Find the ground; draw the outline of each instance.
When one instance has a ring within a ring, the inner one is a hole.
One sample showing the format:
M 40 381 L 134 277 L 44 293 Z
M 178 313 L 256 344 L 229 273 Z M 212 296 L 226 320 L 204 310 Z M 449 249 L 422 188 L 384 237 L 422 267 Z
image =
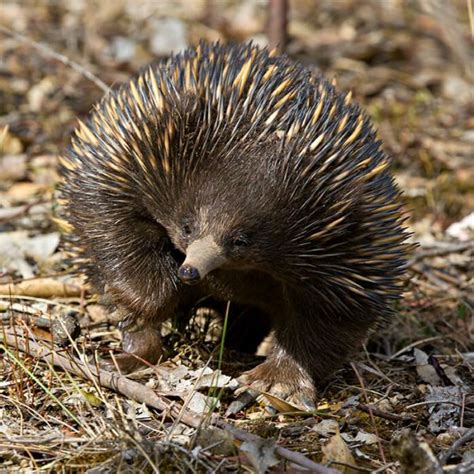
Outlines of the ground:
M 351 472 L 474 472 L 474 321 L 473 272 L 474 185 L 473 10 L 471 1 L 290 1 L 287 54 L 337 80 L 338 89 L 349 91 L 370 112 L 386 151 L 393 156 L 396 179 L 402 187 L 410 217 L 408 224 L 419 247 L 409 265 L 406 291 L 393 319 L 374 331 L 361 353 L 334 376 L 319 397 L 317 411 L 305 412 L 264 394 L 245 405 L 234 377 L 256 362 L 221 350 L 220 322 L 201 311 L 184 331 L 169 324 L 166 335 L 167 361 L 128 377 L 98 375 L 97 359 L 119 349 L 119 332 L 100 298 L 84 286 L 80 275 L 75 275 L 59 244 L 64 229 L 56 214 L 57 161 L 77 123 L 109 87 L 124 81 L 146 63 L 200 39 L 265 43 L 266 1 L 196 1 L 152 2 L 144 0 L 39 2 L 4 1 L 0 6 L 0 349 L 0 467 L 9 472 L 38 470 L 72 472 L 269 471 L 333 469 Z

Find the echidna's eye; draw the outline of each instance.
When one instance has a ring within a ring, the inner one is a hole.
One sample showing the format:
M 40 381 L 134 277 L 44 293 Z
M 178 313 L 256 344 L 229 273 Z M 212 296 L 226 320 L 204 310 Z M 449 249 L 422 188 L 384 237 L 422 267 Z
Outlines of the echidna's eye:
M 234 237 L 232 241 L 233 246 L 236 247 L 240 248 L 245 247 L 249 245 L 249 241 L 248 240 L 245 236 L 241 235 Z
M 182 228 L 182 230 L 183 234 L 187 236 L 191 235 L 192 231 L 191 227 L 189 225 L 185 224 Z

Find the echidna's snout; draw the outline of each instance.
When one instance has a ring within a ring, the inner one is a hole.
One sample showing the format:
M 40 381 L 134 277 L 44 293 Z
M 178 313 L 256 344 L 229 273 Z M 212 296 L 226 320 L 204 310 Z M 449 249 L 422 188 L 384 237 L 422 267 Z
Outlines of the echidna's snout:
M 209 236 L 196 240 L 189 245 L 186 251 L 186 256 L 185 260 L 178 270 L 178 276 L 183 283 L 190 284 L 195 284 L 199 282 L 210 272 L 220 267 L 226 260 L 222 249 L 214 240 L 212 236 Z
M 200 281 L 201 280 L 201 276 L 198 269 L 197 268 L 190 265 L 186 265 L 184 264 L 179 268 L 178 272 L 178 276 L 182 282 L 189 284 L 194 284 Z

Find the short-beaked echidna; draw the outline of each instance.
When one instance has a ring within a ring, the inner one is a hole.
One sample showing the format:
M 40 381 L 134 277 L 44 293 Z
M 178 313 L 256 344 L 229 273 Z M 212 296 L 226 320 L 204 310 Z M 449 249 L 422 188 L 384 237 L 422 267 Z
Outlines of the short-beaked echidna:
M 252 45 L 227 46 L 202 43 L 198 46 L 147 67 L 141 74 L 105 97 L 75 133 L 71 147 L 61 162 L 61 192 L 68 221 L 72 225 L 76 259 L 98 291 L 108 293 L 123 315 L 123 345 L 127 355 L 120 361 L 122 369 L 133 370 L 139 357 L 155 364 L 161 354 L 160 324 L 178 312 L 189 309 L 205 296 L 248 306 L 271 319 L 276 346 L 264 362 L 246 374 L 245 379 L 262 389 L 301 399 L 314 396 L 314 387 L 334 371 L 363 340 L 376 321 L 392 312 L 392 302 L 401 295 L 401 280 L 409 249 L 401 216 L 400 194 L 390 173 L 390 160 L 383 152 L 368 118 L 351 100 L 351 94 L 341 95 L 323 78 L 287 58 Z

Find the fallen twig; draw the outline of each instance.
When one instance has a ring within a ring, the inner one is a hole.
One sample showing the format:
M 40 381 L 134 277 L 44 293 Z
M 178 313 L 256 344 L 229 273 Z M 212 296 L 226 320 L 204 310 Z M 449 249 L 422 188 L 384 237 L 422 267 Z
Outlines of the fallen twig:
M 459 439 L 455 441 L 451 447 L 440 457 L 440 461 L 443 466 L 449 459 L 460 447 L 474 439 L 474 428 L 471 428 L 463 434 Z
M 13 347 L 32 356 L 43 360 L 68 372 L 88 380 L 103 387 L 111 389 L 139 403 L 143 403 L 165 413 L 171 417 L 180 416 L 183 423 L 194 428 L 198 428 L 207 420 L 212 424 L 231 433 L 238 441 L 247 441 L 254 442 L 262 439 L 259 436 L 243 431 L 224 421 L 214 414 L 209 417 L 202 418 L 185 410 L 178 404 L 156 394 L 154 390 L 115 372 L 108 372 L 72 357 L 67 357 L 51 350 L 51 347 L 46 347 L 35 341 L 25 339 L 9 331 L 5 330 L 2 341 L 4 345 Z M 313 462 L 304 455 L 279 446 L 275 446 L 275 452 L 284 459 L 319 474 L 339 474 L 338 470 Z
M 418 251 L 412 259 L 407 262 L 407 267 L 410 267 L 417 262 L 425 258 L 432 257 L 443 256 L 452 253 L 462 252 L 469 249 L 474 249 L 474 242 L 468 241 L 469 242 L 458 243 L 437 248 L 432 248 L 422 249 Z
M 50 202 L 45 199 L 40 199 L 27 204 L 22 205 L 8 208 L 4 208 L 0 209 L 0 222 L 10 222 L 13 220 L 26 215 L 35 207 L 39 207 Z
M 391 361 L 403 354 L 418 346 L 432 342 L 436 340 L 440 340 L 444 338 L 444 336 L 435 336 L 423 339 L 414 342 L 406 346 L 398 351 L 394 354 L 389 357 L 388 360 Z
M 377 439 L 377 442 L 383 464 L 387 464 L 385 454 L 381 443 L 380 438 L 375 420 L 373 411 L 369 409 L 368 412 L 372 422 Z M 356 375 L 359 381 L 365 399 L 368 403 L 368 397 L 364 382 L 355 364 L 351 363 L 352 368 Z
M 13 296 L 26 296 L 42 298 L 46 298 L 54 296 L 66 298 L 69 297 L 77 297 L 81 296 L 81 289 L 79 286 L 59 281 L 53 278 L 47 277 L 42 278 L 35 278 L 24 280 L 18 283 L 6 283 L 0 285 L 0 298 L 3 298 L 5 294 L 7 298 L 11 298 Z
M 47 56 L 51 57 L 64 64 L 70 67 L 95 84 L 99 88 L 106 93 L 110 91 L 110 88 L 104 82 L 91 72 L 81 65 L 62 54 L 56 52 L 44 44 L 32 40 L 21 34 L 3 26 L 0 26 L 0 32 L 32 47 Z
M 399 421 L 406 422 L 411 422 L 415 419 L 410 416 L 404 416 L 392 413 L 385 412 L 371 405 L 359 404 L 358 409 L 372 415 L 392 421 L 399 422 Z

